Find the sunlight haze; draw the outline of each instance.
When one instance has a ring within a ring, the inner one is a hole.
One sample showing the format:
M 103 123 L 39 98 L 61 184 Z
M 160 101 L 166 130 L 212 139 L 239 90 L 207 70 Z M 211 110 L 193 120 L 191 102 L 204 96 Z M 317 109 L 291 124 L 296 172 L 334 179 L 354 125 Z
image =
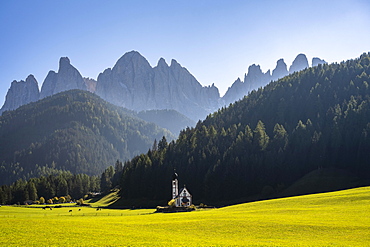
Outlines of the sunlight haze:
M 368 27 L 370 23 L 370 3 L 364 0 L 350 1 L 227 1 L 163 1 L 70 1 L 66 2 L 32 1 L 5 1 L 0 4 L 0 23 L 1 37 L 0 64 L 1 68 L 0 81 L 1 106 L 12 80 L 25 80 L 30 73 L 36 77 L 40 88 L 49 70 L 57 71 L 59 58 L 63 56 L 69 57 L 71 64 L 79 70 L 83 77 L 95 78 L 107 68 L 111 68 L 122 55 L 131 50 L 135 50 L 141 53 L 154 68 L 159 60 L 162 56 L 169 65 L 173 58 L 194 75 L 203 86 L 214 83 L 222 96 L 238 77 L 243 80 L 249 66 L 253 64 L 259 64 L 264 72 L 275 69 L 277 59 L 284 58 L 288 68 L 299 53 L 305 53 L 311 65 L 312 57 L 318 57 L 330 63 L 355 58 L 370 50 Z

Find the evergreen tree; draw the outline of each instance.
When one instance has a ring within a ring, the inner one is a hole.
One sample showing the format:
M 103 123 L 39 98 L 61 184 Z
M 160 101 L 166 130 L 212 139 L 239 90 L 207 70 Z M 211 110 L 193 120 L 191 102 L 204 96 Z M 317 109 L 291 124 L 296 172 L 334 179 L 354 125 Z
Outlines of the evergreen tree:
M 29 181 L 27 184 L 28 198 L 29 200 L 36 201 L 38 199 L 37 190 L 35 185 L 33 181 Z
M 265 130 L 265 126 L 261 120 L 259 120 L 256 127 L 254 131 L 253 138 L 254 136 L 253 143 L 254 147 L 258 149 L 255 150 L 265 150 L 267 147 L 269 143 L 269 137 L 266 132 Z

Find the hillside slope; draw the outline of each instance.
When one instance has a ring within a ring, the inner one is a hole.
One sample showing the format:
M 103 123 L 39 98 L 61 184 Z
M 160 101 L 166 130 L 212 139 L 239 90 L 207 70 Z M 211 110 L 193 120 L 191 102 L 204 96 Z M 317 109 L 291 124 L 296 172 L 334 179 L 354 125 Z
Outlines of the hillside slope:
M 265 198 L 286 188 L 308 173 L 320 168 L 335 168 L 344 170 L 359 178 L 359 183 L 363 184 L 370 179 L 369 153 L 370 147 L 370 91 L 368 83 L 370 79 L 370 53 L 364 53 L 360 58 L 343 62 L 339 64 L 325 64 L 294 73 L 251 93 L 242 100 L 208 116 L 203 122 L 199 122 L 195 128 L 183 130 L 175 143 L 171 143 L 165 148 L 136 157 L 127 163 L 122 178 L 123 196 L 127 198 L 143 198 L 155 200 L 169 198 L 168 186 L 174 167 L 179 175 L 180 184 L 184 184 L 193 195 L 194 201 L 219 202 L 224 201 L 245 200 L 251 197 Z
M 0 119 L 0 176 L 2 183 L 9 183 L 19 178 L 27 178 L 32 177 L 34 172 L 40 167 L 55 169 L 69 170 L 73 173 L 84 173 L 90 175 L 100 175 L 103 169 L 114 164 L 117 159 L 124 160 L 131 158 L 135 155 L 147 151 L 152 145 L 155 139 L 161 139 L 163 135 L 169 139 L 173 138 L 169 131 L 160 128 L 153 124 L 142 121 L 131 112 L 122 108 L 111 105 L 95 95 L 86 91 L 72 90 L 55 95 L 21 107 L 14 111 L 4 112 Z
M 37 235 L 43 236 L 47 239 L 58 239 L 66 246 L 175 246 L 183 245 L 190 246 L 328 246 L 367 246 L 370 241 L 369 229 L 370 221 L 369 213 L 370 193 L 370 187 L 364 187 L 349 190 L 249 203 L 236 205 L 219 209 L 201 210 L 189 213 L 175 213 L 169 214 L 153 213 L 154 209 L 122 210 L 103 209 L 98 211 L 94 208 L 85 207 L 75 208 L 53 208 L 53 210 L 42 210 L 36 207 L 16 207 L 6 206 L 0 207 L 0 228 L 2 232 L 0 240 L 4 246 L 33 246 L 40 245 L 40 239 L 31 237 Z M 106 204 L 106 200 L 114 199 L 110 197 L 93 205 L 98 207 Z M 23 232 L 14 238 L 14 232 Z M 103 234 L 96 234 L 98 228 Z M 82 241 L 85 236 L 90 236 Z

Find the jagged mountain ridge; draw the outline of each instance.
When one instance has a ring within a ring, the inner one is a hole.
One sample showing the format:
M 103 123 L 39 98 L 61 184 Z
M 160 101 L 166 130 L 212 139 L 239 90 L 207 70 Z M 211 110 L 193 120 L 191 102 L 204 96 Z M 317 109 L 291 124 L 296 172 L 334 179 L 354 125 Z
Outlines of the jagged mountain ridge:
M 239 78 L 235 81 L 222 98 L 224 106 L 243 98 L 246 95 L 253 90 L 257 90 L 258 88 L 266 86 L 269 82 L 277 80 L 295 72 L 303 70 L 309 67 L 307 57 L 303 54 L 298 54 L 288 71 L 286 64 L 283 59 L 279 59 L 275 68 L 271 74 L 269 69 L 267 72 L 263 73 L 259 65 L 252 64 L 254 65 L 249 66 L 248 71 L 245 75 L 243 81 Z M 325 60 L 322 60 L 316 57 L 312 58 L 312 67 L 322 64 L 326 63 Z
M 173 59 L 169 66 L 162 57 L 158 62 L 157 66 L 152 67 L 146 59 L 137 51 L 131 51 L 123 55 L 112 68 L 108 68 L 98 76 L 97 80 L 83 77 L 75 67 L 71 65 L 69 58 L 65 57 L 60 58 L 58 72 L 50 71 L 45 79 L 39 92 L 36 79 L 32 76 L 24 83 L 14 81 L 7 94 L 5 103 L 0 111 L 13 110 L 20 106 L 66 90 L 75 89 L 87 90 L 96 94 L 108 102 L 136 111 L 159 110 L 175 110 L 195 121 L 202 119 L 219 108 L 241 99 L 251 91 L 267 85 L 271 81 L 281 78 L 292 72 L 298 71 L 308 67 L 307 57 L 303 54 L 299 54 L 288 70 L 283 59 L 279 59 L 274 70 L 263 73 L 259 65 L 252 64 L 249 68 L 242 82 L 239 77 L 227 91 L 225 95 L 221 98 L 217 86 L 202 86 L 190 72 Z M 326 61 L 314 57 L 311 63 L 315 66 Z
M 164 59 L 160 59 L 156 67 L 152 68 L 147 60 L 137 52 L 133 51 L 126 54 L 120 58 L 112 69 L 107 69 L 98 76 L 96 94 L 111 103 L 137 111 L 159 109 L 174 109 L 194 120 L 203 118 L 210 112 L 218 107 L 219 92 L 215 86 L 208 87 L 204 87 L 184 68 L 174 59 L 169 67 Z

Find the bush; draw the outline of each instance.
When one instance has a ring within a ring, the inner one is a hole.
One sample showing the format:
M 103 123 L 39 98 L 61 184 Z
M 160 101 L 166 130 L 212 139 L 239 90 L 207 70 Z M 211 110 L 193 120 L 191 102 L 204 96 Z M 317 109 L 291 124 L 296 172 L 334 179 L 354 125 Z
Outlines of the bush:
M 176 201 L 173 199 L 168 202 L 168 206 L 173 207 L 176 205 Z
M 45 202 L 45 201 L 44 197 L 40 197 L 39 202 L 40 204 L 44 204 Z
M 65 203 L 66 202 L 66 198 L 64 197 L 60 197 L 58 201 L 60 203 Z

